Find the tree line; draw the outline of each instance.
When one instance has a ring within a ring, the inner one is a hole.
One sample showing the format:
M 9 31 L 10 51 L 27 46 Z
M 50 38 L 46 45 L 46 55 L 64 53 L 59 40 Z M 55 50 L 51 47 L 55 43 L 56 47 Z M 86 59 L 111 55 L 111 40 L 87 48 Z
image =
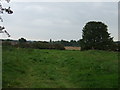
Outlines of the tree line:
M 17 42 L 14 46 L 14 42 L 13 45 L 13 46 L 25 48 L 29 48 L 42 49 L 57 49 L 62 50 L 66 49 L 63 47 L 68 46 L 72 46 L 81 47 L 81 50 L 92 50 L 90 49 L 99 50 L 103 50 L 116 51 L 120 51 L 120 46 L 119 41 L 115 42 L 113 41 L 113 37 L 110 36 L 110 33 L 108 33 L 108 26 L 101 22 L 91 21 L 87 23 L 86 24 L 83 28 L 82 33 L 82 39 L 78 40 L 79 41 L 73 40 L 68 41 L 64 40 L 58 41 L 53 41 L 51 38 L 49 42 L 45 41 L 28 41 L 24 38 L 21 38 L 15 42 Z M 2 44 L 7 45 L 9 45 L 7 44 L 11 45 L 11 40 L 7 39 L 9 40 L 7 40 Z
M 21 38 L 17 40 L 9 40 L 11 39 L 2 40 L 2 45 L 5 46 L 9 46 L 7 45 L 11 46 L 23 48 L 27 48 L 42 49 L 54 49 L 61 50 L 65 50 L 65 46 L 80 46 L 80 43 L 79 45 L 80 40 L 76 41 L 77 40 L 72 40 L 68 41 L 64 40 L 58 41 L 53 41 L 51 38 L 50 41 L 46 42 L 48 41 L 28 41 L 24 38 Z

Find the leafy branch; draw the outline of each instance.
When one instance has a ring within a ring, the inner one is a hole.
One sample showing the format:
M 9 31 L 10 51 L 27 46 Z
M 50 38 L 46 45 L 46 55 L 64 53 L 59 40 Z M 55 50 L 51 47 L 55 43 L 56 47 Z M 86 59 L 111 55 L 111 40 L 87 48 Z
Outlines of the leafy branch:
M 9 14 L 12 14 L 13 12 L 10 7 L 6 8 L 3 8 L 2 3 L 2 1 L 0 0 L 0 14 L 3 14 L 5 12 Z M 4 26 L 0 25 L 0 33 L 5 33 L 9 36 L 7 37 L 10 37 L 10 34 L 6 31 Z M 1 16 L 0 17 L 0 21 L 3 22 L 3 20 Z M 9 0 L 4 0 L 8 3 L 11 1 Z

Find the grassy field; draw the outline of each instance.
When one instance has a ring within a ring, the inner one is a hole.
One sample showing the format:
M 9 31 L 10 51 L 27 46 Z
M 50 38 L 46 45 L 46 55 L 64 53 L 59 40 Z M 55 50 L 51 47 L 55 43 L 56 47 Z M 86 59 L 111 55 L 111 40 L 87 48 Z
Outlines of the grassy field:
M 3 64 L 3 87 L 26 88 L 113 88 L 118 87 L 118 56 L 117 52 L 99 51 L 95 50 L 83 51 L 72 51 L 66 50 L 68 51 L 62 50 L 46 50 L 30 49 L 14 48 L 10 47 L 7 47 L 3 48 L 3 58 L 2 56 Z

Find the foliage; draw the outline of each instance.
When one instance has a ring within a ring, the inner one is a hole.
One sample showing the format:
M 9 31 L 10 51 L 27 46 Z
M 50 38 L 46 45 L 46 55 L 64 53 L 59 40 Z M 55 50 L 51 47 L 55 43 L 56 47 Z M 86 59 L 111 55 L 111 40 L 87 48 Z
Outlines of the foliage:
M 3 55 L 2 60 L 3 58 L 3 65 L 2 63 L 3 69 L 3 74 L 2 72 L 3 78 L 2 80 L 3 88 L 117 88 L 118 86 L 118 53 L 114 52 L 102 51 L 98 50 L 94 50 L 82 51 L 83 52 L 77 51 L 72 51 L 50 50 L 32 49 L 20 48 L 8 47 L 3 46 Z
M 61 44 L 65 46 L 80 46 L 80 43 L 78 39 L 78 41 L 74 40 L 66 41 L 67 40 L 62 40 L 60 41 L 54 41 L 51 43 L 60 44 Z
M 110 35 L 107 30 L 107 25 L 106 25 L 103 23 L 101 22 L 91 21 L 89 22 L 84 26 L 83 31 L 82 39 L 80 40 L 81 44 L 81 49 L 84 50 L 92 49 L 107 50 L 111 50 L 111 48 L 114 44 L 113 41 L 113 37 L 110 37 Z
M 26 39 L 22 38 L 21 37 L 18 41 L 21 43 L 23 43 L 27 41 Z
M 0 13 L 1 15 L 2 14 L 5 12 L 9 14 L 12 14 L 14 12 L 9 8 L 11 7 L 5 8 L 3 8 L 2 4 L 2 0 L 0 0 Z M 9 33 L 6 31 L 4 26 L 0 25 L 0 33 L 5 33 L 9 36 L 7 37 L 10 37 Z M 3 20 L 1 16 L 0 14 L 0 16 L 1 23 L 2 21 L 3 23 Z M 11 2 L 9 1 L 11 0 L 4 0 L 8 2 L 7 3 Z
M 28 41 L 24 38 L 21 38 L 17 40 L 13 40 L 7 39 L 8 40 L 3 40 L 3 43 L 7 42 L 11 43 L 9 42 L 14 43 L 16 42 L 17 44 L 13 46 L 17 47 L 28 48 L 43 49 L 55 49 L 64 50 L 65 49 L 64 46 L 75 46 L 79 47 L 80 45 L 80 41 L 79 40 L 77 41 L 73 40 L 67 41 L 63 40 L 59 41 L 52 41 L 52 40 L 51 38 L 49 42 L 43 41 Z

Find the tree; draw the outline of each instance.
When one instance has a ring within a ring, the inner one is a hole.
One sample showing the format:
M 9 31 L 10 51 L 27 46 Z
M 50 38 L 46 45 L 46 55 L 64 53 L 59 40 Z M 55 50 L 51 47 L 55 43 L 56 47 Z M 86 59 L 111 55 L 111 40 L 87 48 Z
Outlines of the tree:
M 27 40 L 23 38 L 21 38 L 17 41 L 19 41 L 18 46 L 19 47 L 23 48 L 27 48 L 28 46 L 27 42 L 26 44 Z
M 27 41 L 26 39 L 22 38 L 20 38 L 19 41 L 21 43 L 23 43 Z
M 50 43 L 52 43 L 52 39 L 50 39 Z
M 2 7 L 2 3 L 1 2 L 3 1 L 0 0 L 0 14 L 3 14 L 5 12 L 9 14 L 12 14 L 14 12 L 9 8 L 11 7 L 5 8 Z M 6 31 L 4 26 L 0 25 L 0 33 L 5 33 L 9 36 L 7 37 L 10 37 L 9 33 Z M 3 20 L 1 16 L 0 17 L 1 22 L 3 22 Z M 11 0 L 4 0 L 8 2 L 7 3 L 11 2 L 9 1 Z
M 106 25 L 103 23 L 101 22 L 91 21 L 89 22 L 84 26 L 82 35 L 82 39 L 80 41 L 81 46 L 81 50 L 96 49 L 103 50 L 107 50 L 111 49 L 111 48 L 113 44 L 113 37 L 110 37 L 110 33 L 108 33 L 107 25 Z

